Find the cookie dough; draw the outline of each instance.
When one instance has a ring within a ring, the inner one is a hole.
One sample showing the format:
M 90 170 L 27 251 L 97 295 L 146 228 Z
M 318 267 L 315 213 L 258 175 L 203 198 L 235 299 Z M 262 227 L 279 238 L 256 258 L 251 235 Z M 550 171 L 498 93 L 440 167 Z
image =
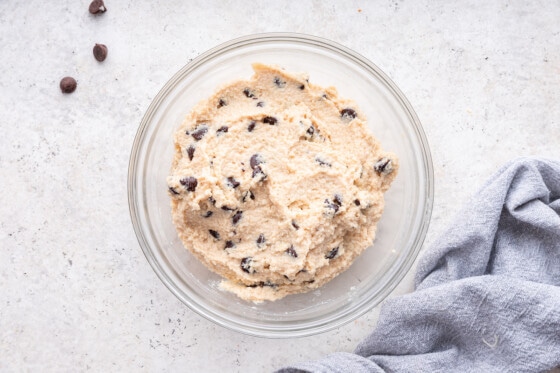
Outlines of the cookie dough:
M 236 81 L 220 89 L 211 97 L 195 106 L 175 134 L 175 154 L 170 175 L 167 180 L 172 207 L 173 220 L 183 244 L 207 267 L 224 278 L 221 287 L 246 300 L 258 301 L 279 299 L 287 295 L 316 289 L 347 269 L 352 263 L 374 240 L 376 228 L 384 207 L 384 194 L 397 174 L 398 161 L 395 156 L 382 150 L 378 142 L 366 127 L 365 117 L 354 102 L 339 97 L 335 88 L 325 88 L 311 84 L 306 75 L 289 73 L 278 67 L 254 63 L 254 76 L 249 80 Z

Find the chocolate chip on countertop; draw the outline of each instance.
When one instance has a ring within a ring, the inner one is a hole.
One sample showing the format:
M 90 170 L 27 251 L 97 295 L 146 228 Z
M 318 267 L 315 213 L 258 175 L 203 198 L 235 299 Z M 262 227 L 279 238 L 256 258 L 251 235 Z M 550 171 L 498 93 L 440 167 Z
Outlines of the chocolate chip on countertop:
M 256 122 L 255 121 L 251 121 L 249 124 L 247 130 L 248 128 L 248 132 L 252 132 L 254 129 L 256 125 Z
M 68 94 L 74 92 L 77 86 L 77 83 L 75 79 L 71 77 L 65 77 L 63 78 L 62 78 L 59 85 L 62 92 L 63 93 Z
M 267 116 L 262 119 L 263 123 L 265 123 L 271 125 L 276 125 L 278 121 L 275 117 Z
M 240 185 L 240 181 L 239 183 L 235 178 L 231 177 L 228 177 L 227 179 L 227 183 L 230 187 L 235 189 L 236 188 Z
M 90 3 L 89 7 L 89 11 L 92 15 L 93 14 L 103 13 L 107 11 L 107 8 L 106 8 L 104 3 L 103 0 L 94 0 Z
M 191 136 L 197 141 L 201 140 L 206 134 L 208 130 L 208 127 L 204 125 L 203 125 L 201 126 L 200 126 L 195 130 L 191 133 Z
M 261 233 L 258 237 L 256 241 L 257 247 L 261 248 L 265 243 L 266 241 L 264 234 Z
M 192 161 L 192 160 L 194 156 L 195 151 L 195 147 L 192 145 L 190 145 L 187 149 L 187 154 L 190 161 Z
M 211 236 L 215 238 L 216 240 L 220 240 L 220 234 L 216 231 L 211 229 L 207 232 L 209 232 Z
M 188 190 L 186 191 L 194 192 L 198 184 L 198 182 L 196 178 L 189 176 L 190 177 L 186 177 L 180 180 L 180 183 Z
M 282 80 L 278 77 L 275 77 L 274 79 L 274 83 L 277 87 L 281 88 L 285 87 L 286 83 L 286 82 Z
M 243 211 L 238 211 L 233 215 L 232 220 L 232 224 L 235 225 L 237 224 L 242 217 L 243 213 Z
M 93 48 L 93 53 L 94 57 L 97 61 L 102 62 L 106 59 L 108 53 L 108 49 L 106 45 L 96 43 L 94 47 Z
M 295 258 L 299 257 L 298 256 L 296 251 L 295 250 L 293 245 L 289 245 L 291 246 L 287 249 L 286 248 L 286 253 L 291 256 Z
M 246 257 L 241 260 L 240 265 L 241 269 L 245 272 L 251 274 L 255 273 L 255 269 L 252 267 L 253 261 L 252 257 Z
M 350 108 L 346 108 L 340 111 L 341 117 L 342 119 L 346 121 L 350 121 L 355 118 L 356 118 L 357 114 L 356 111 Z
M 376 173 L 385 175 L 390 174 L 393 170 L 392 162 L 391 159 L 385 157 L 381 159 L 374 165 L 374 169 Z
M 217 133 L 217 135 L 219 135 L 223 133 L 227 133 L 228 132 L 228 128 L 227 126 L 223 126 L 221 127 L 216 131 Z
M 227 241 L 226 241 L 224 249 L 232 248 L 236 245 L 235 244 L 233 241 L 229 240 Z
M 335 247 L 325 255 L 326 260 L 327 259 L 331 259 L 335 258 L 338 252 L 339 247 Z

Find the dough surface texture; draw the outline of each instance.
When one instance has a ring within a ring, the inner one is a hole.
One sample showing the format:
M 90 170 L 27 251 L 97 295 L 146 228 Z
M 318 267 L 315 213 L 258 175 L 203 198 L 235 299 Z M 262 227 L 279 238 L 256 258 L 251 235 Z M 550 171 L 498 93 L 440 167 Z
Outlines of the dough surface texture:
M 175 154 L 170 175 L 167 180 L 172 207 L 173 220 L 182 243 L 207 267 L 224 278 L 220 287 L 244 299 L 253 301 L 276 300 L 290 294 L 305 292 L 320 287 L 348 268 L 352 263 L 374 240 L 378 221 L 384 209 L 384 194 L 397 174 L 398 161 L 394 154 L 385 152 L 366 126 L 366 119 L 354 102 L 339 97 L 335 87 L 324 88 L 309 83 L 306 75 L 289 73 L 275 66 L 253 64 L 255 73 L 250 80 L 239 80 L 224 86 L 211 97 L 196 104 L 175 134 Z

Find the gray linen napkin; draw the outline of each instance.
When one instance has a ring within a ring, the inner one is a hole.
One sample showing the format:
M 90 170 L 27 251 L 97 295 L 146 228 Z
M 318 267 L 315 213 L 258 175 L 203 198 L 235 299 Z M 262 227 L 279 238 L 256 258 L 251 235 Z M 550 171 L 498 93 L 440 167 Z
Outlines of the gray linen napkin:
M 420 260 L 415 280 L 416 290 L 412 293 L 389 300 L 383 305 L 377 327 L 357 348 L 354 353 L 335 353 L 317 361 L 300 363 L 278 371 L 283 373 L 300 372 L 541 372 L 560 366 L 560 161 L 535 158 L 520 158 L 506 165 L 490 178 L 465 206 L 452 223 Z

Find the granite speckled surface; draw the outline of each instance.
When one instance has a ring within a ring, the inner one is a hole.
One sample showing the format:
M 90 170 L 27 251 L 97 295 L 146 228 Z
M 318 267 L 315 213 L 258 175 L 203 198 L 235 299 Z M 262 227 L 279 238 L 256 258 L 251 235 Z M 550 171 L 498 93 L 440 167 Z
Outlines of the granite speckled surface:
M 136 240 L 128 214 L 126 182 L 128 158 L 138 124 L 149 103 L 170 76 L 199 53 L 234 37 L 266 31 L 293 31 L 327 37 L 361 53 L 382 68 L 405 93 L 422 121 L 431 147 L 436 180 L 433 217 L 427 239 L 427 245 L 477 186 L 500 165 L 518 155 L 560 156 L 560 3 L 543 1 L 448 2 L 444 1 L 351 1 L 341 4 L 334 1 L 263 2 L 245 1 L 106 1 L 108 12 L 96 17 L 87 13 L 88 1 L 22 2 L 0 1 L 0 107 L 1 111 L 0 164 L 0 371 L 9 371 L 201 371 L 259 372 L 335 351 L 351 351 L 376 323 L 377 309 L 334 332 L 293 340 L 267 340 L 241 335 L 210 323 L 185 307 L 159 281 L 145 259 Z M 67 74 L 79 80 L 76 93 L 62 96 L 57 84 Z M 104 63 L 95 62 L 91 51 L 95 42 L 107 44 L 110 54 Z M 410 275 L 395 293 L 411 291 Z

